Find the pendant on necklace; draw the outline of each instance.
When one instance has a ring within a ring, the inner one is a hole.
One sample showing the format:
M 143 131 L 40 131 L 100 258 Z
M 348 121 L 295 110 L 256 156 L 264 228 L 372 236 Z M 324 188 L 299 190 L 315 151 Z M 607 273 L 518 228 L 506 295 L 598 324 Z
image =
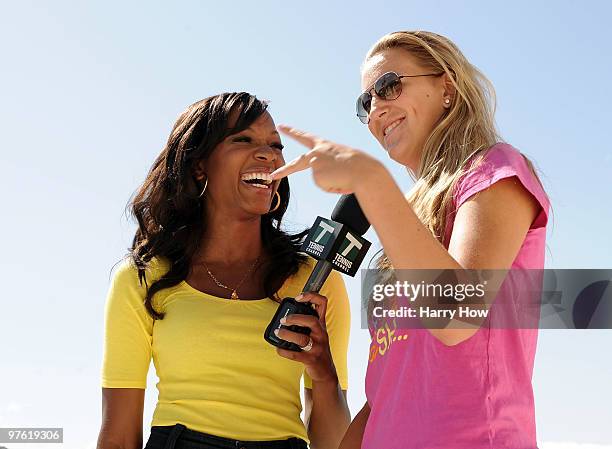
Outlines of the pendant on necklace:
M 233 290 L 231 296 L 231 300 L 238 300 L 239 298 L 236 292 L 236 290 Z

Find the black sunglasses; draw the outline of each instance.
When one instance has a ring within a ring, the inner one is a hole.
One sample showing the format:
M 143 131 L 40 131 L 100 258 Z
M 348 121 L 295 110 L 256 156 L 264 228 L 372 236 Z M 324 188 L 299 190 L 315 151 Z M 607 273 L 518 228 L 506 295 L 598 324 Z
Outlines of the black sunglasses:
M 358 97 L 356 105 L 357 115 L 361 122 L 365 124 L 369 123 L 369 115 L 371 107 L 372 97 L 371 91 L 373 90 L 378 97 L 384 100 L 395 100 L 402 94 L 402 84 L 401 79 L 406 78 L 430 76 L 440 76 L 445 72 L 437 73 L 417 75 L 399 75 L 394 72 L 387 72 L 380 76 L 375 82 L 372 88 L 364 92 Z

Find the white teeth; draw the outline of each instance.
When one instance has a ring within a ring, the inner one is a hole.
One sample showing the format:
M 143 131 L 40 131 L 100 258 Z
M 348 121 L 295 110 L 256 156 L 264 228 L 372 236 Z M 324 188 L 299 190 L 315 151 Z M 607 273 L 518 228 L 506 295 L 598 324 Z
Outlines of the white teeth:
M 266 185 L 268 185 L 272 183 L 272 179 L 271 178 L 270 173 L 258 172 L 255 172 L 251 173 L 242 174 L 241 179 L 243 181 L 256 179 L 261 181 Z M 249 184 L 252 185 L 261 185 L 261 183 L 256 183 L 258 184 Z
M 394 121 L 392 124 L 385 128 L 383 133 L 384 135 L 385 136 L 391 132 L 389 131 L 391 131 L 401 123 L 402 119 L 401 119 Z

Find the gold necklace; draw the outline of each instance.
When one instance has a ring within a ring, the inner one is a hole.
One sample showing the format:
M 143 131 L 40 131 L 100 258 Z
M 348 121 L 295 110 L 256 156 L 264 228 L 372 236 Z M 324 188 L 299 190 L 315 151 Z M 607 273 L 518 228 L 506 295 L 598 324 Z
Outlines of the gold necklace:
M 233 289 L 220 282 L 213 274 L 208 268 L 204 261 L 200 262 L 204 267 L 209 275 L 216 284 L 216 285 L 220 287 L 232 291 L 230 300 L 238 300 L 240 299 L 237 293 L 237 291 L 239 288 L 256 266 L 259 260 L 259 256 L 257 258 L 240 282 Z

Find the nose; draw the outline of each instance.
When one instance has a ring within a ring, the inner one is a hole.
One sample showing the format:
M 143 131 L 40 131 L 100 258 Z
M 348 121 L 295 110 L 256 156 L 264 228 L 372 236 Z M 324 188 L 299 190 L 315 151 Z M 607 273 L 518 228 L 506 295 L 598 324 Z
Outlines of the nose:
M 370 121 L 374 119 L 379 119 L 387 113 L 387 101 L 378 97 L 377 95 L 374 95 L 371 100 L 370 111 L 369 115 Z
M 371 101 L 371 107 L 370 112 L 368 116 L 369 120 L 368 123 L 368 127 L 371 133 L 375 135 L 376 124 L 380 121 L 388 111 L 388 107 L 385 100 L 374 96 Z
M 258 148 L 255 152 L 254 156 L 257 160 L 265 162 L 275 162 L 278 156 L 275 150 L 268 146 L 263 146 Z

